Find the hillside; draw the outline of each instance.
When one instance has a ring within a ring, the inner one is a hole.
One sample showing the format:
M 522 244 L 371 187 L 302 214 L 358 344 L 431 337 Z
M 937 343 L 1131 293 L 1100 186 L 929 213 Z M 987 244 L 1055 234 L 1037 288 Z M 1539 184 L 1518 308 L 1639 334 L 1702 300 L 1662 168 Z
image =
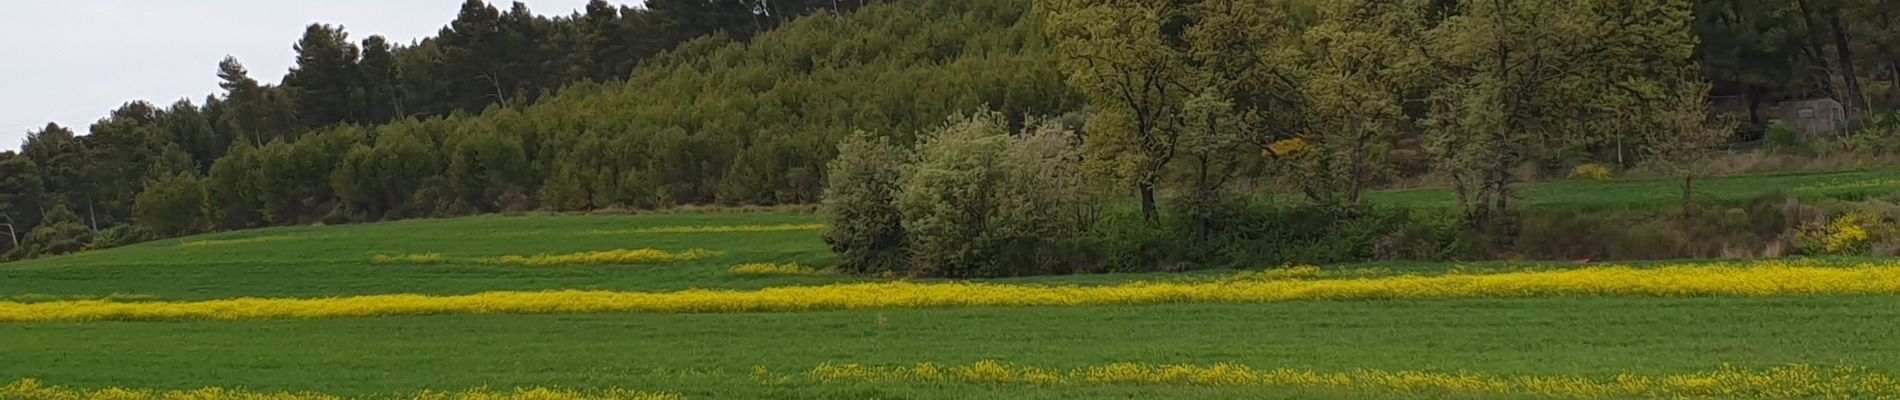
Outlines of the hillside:
M 23 238 L 38 225 L 50 227 L 43 239 L 25 240 L 14 258 L 114 245 L 119 242 L 215 230 L 322 222 L 335 223 L 477 214 L 501 211 L 663 208 L 691 204 L 775 204 L 816 202 L 824 163 L 835 151 L 835 140 L 858 130 L 904 139 L 953 115 L 988 108 L 1019 118 L 1062 115 L 1082 108 L 1079 95 L 1067 87 L 1027 0 L 945 1 L 909 0 L 869 5 L 848 13 L 813 12 L 744 38 L 718 32 L 682 43 L 645 61 L 628 78 L 597 83 L 585 80 L 509 106 L 464 108 L 379 124 L 314 125 L 309 132 L 232 141 L 228 151 L 215 143 L 203 146 L 173 128 L 210 124 L 200 135 L 224 132 L 229 115 L 135 104 L 116 112 L 84 137 L 53 126 L 33 136 L 22 155 L 0 154 L 0 170 L 16 171 L 0 187 L 30 195 L 4 200 Z M 444 38 L 400 53 L 411 54 L 458 43 Z M 483 15 L 478 1 L 451 28 Z M 556 27 L 593 26 L 582 20 Z M 625 19 L 647 15 L 622 9 Z M 65 229 L 84 226 L 86 234 Z

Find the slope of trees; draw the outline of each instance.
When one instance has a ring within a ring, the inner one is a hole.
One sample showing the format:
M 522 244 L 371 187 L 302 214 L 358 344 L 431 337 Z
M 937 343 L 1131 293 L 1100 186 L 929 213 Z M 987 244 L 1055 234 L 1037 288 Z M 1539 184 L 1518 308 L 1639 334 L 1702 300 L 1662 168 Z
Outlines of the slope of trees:
M 595 1 L 569 16 L 539 16 L 519 3 L 505 7 L 469 0 L 436 36 L 403 45 L 376 36 L 354 39 L 344 27 L 314 23 L 295 44 L 296 64 L 277 85 L 259 80 L 235 58 L 218 63 L 222 92 L 197 101 L 128 103 L 90 126 L 88 136 L 52 124 L 31 133 L 20 152 L 0 154 L 0 252 L 17 259 L 148 237 L 271 225 L 446 216 L 505 211 L 667 207 L 688 204 L 767 205 L 816 202 L 839 177 L 827 170 L 845 142 L 902 158 L 950 116 L 982 112 L 983 133 L 1074 130 L 1078 164 L 1036 167 L 1107 172 L 1088 179 L 1103 193 L 1135 196 L 1148 226 L 1183 220 L 1183 236 L 1199 239 L 1218 234 L 1241 181 L 1299 194 L 1332 210 L 1360 210 L 1360 194 L 1385 183 L 1430 172 L 1451 178 L 1464 201 L 1467 228 L 1507 229 L 1520 168 L 1585 159 L 1666 166 L 1693 183 L 1694 161 L 1728 126 L 1709 118 L 1705 94 L 1746 96 L 1753 103 L 1831 95 L 1863 114 L 1900 93 L 1880 80 L 1900 82 L 1899 9 L 1882 0 L 1512 0 L 1480 2 L 1449 0 L 885 0 L 650 0 L 637 9 Z M 891 204 L 862 227 L 876 244 L 900 241 Z M 846 162 L 851 175 L 893 180 L 892 171 Z M 864 251 L 869 271 L 910 256 Z M 1010 268 L 961 264 L 939 268 L 962 275 Z M 856 195 L 874 202 L 896 199 L 883 187 Z
M 51 207 L 66 206 L 93 232 L 115 229 L 168 235 L 269 225 L 440 216 L 527 209 L 573 210 L 664 207 L 685 204 L 771 204 L 816 202 L 835 141 L 856 130 L 891 134 L 908 144 L 909 133 L 963 110 L 991 108 L 1013 116 L 1056 114 L 1080 108 L 1080 99 L 1064 85 L 1025 1 L 914 1 L 854 10 L 869 2 L 660 0 L 635 10 L 594 2 L 582 13 L 556 18 L 537 17 L 518 4 L 506 11 L 471 0 L 440 35 L 404 46 L 374 36 L 356 44 L 341 27 L 313 24 L 295 45 L 299 60 L 279 86 L 261 83 L 234 58 L 219 63 L 223 94 L 161 108 L 142 102 L 129 103 L 98 123 L 83 137 L 54 124 L 32 134 L 21 153 L 5 159 L 9 170 L 32 171 L 15 180 L 34 195 L 9 196 L 3 209 L 17 231 L 31 232 Z M 15 258 L 51 253 L 42 246 L 8 241 Z M 196 199 L 202 212 L 166 210 Z

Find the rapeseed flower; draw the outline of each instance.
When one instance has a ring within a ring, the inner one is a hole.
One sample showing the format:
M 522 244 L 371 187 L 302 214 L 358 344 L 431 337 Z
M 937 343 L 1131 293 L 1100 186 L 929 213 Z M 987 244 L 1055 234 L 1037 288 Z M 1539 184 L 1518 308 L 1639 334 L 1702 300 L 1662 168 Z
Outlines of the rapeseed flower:
M 825 228 L 825 224 L 781 224 L 777 225 L 708 226 L 669 226 L 648 228 L 613 230 L 599 230 L 587 232 L 588 234 L 601 235 L 630 234 L 677 234 L 700 233 L 745 233 L 768 232 L 792 232 L 819 231 Z
M 484 261 L 485 263 L 500 265 L 536 266 L 607 264 L 652 264 L 690 261 L 720 254 L 703 249 L 693 249 L 677 253 L 649 248 L 642 249 L 625 249 L 559 254 L 542 254 L 531 256 L 510 255 Z
M 757 277 L 768 276 L 807 276 L 816 273 L 813 268 L 801 265 L 795 262 L 781 264 L 771 263 L 749 263 L 736 265 L 728 269 L 728 275 Z
M 1749 265 L 1710 265 L 1637 268 L 1622 266 L 1488 274 L 1410 275 L 1354 279 L 1248 280 L 1205 282 L 1141 282 L 1094 286 L 1053 286 L 1020 284 L 880 282 L 777 287 L 754 290 L 695 289 L 672 292 L 581 291 L 491 292 L 463 295 L 398 294 L 324 298 L 247 298 L 182 302 L 123 302 L 80 300 L 27 303 L 0 302 L 0 322 L 116 320 L 223 320 L 364 317 L 393 315 L 472 314 L 784 312 L 860 309 L 1128 305 L 1188 303 L 1253 303 L 1311 300 L 1421 299 L 1446 298 L 1517 298 L 1559 296 L 1651 296 L 1660 297 L 1900 294 L 1900 267 L 1871 264 L 1840 268 L 1803 265 L 1798 261 L 1772 261 Z

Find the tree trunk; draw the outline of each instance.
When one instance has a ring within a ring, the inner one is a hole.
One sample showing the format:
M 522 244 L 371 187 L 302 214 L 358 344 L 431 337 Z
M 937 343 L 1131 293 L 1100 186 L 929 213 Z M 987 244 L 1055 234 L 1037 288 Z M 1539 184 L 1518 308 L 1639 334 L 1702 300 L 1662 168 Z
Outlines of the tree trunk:
M 1690 174 L 1685 174 L 1681 185 L 1682 193 L 1682 205 L 1686 208 L 1691 205 L 1693 193 L 1693 189 L 1694 175 Z
M 1196 198 L 1192 199 L 1197 210 L 1192 213 L 1195 220 L 1195 230 L 1193 239 L 1197 243 L 1207 238 L 1210 228 L 1209 209 L 1212 205 L 1212 188 L 1210 188 L 1209 167 L 1209 161 L 1207 156 L 1203 155 L 1198 157 L 1198 174 L 1195 194 Z
M 93 233 L 97 233 L 99 230 L 95 207 L 92 200 L 89 198 L 87 202 L 87 209 L 90 226 Z
M 1615 135 L 1616 157 L 1616 163 L 1619 168 L 1627 168 L 1629 164 L 1626 164 L 1624 150 L 1623 135 L 1619 133 Z
M 1150 181 L 1146 181 L 1138 184 L 1138 188 L 1141 204 L 1141 209 L 1144 219 L 1150 222 L 1158 222 L 1158 211 L 1156 205 L 1155 192 L 1156 186 L 1154 182 Z
M 1798 0 L 1801 15 L 1807 31 L 1805 40 L 1801 41 L 1809 48 L 1816 60 L 1820 60 L 1822 65 L 1829 70 L 1826 79 L 1821 80 L 1825 89 L 1829 93 L 1837 93 L 1831 76 L 1834 72 L 1826 57 L 1825 50 L 1825 40 L 1821 38 L 1821 26 L 1816 20 L 1817 11 L 1813 7 L 1812 0 Z
M 1888 106 L 1900 104 L 1900 61 L 1889 62 L 1890 75 L 1889 76 L 1891 85 L 1888 90 L 1889 101 L 1894 102 Z
M 1762 88 L 1751 84 L 1745 93 L 1749 116 L 1750 124 L 1754 126 L 1760 126 L 1762 122 L 1759 108 L 1761 104 Z
M 19 241 L 18 234 L 15 230 L 14 221 L 10 216 L 6 216 L 0 215 L 6 219 L 6 223 L 0 223 L 0 225 L 5 225 L 7 232 L 12 244 L 12 248 L 18 248 L 20 244 Z M 4 254 L 6 252 L 0 252 L 0 254 Z
M 1855 118 L 1863 112 L 1869 110 L 1856 70 L 1846 24 L 1843 20 L 1840 9 L 1836 6 L 1829 15 L 1830 23 L 1834 32 L 1834 37 L 1842 75 L 1846 86 L 1848 101 L 1844 104 L 1848 109 L 1848 118 Z
M 1367 153 L 1366 147 L 1368 139 L 1364 129 L 1358 122 L 1354 122 L 1355 140 L 1350 169 L 1349 183 L 1346 195 L 1346 205 L 1356 207 L 1360 199 L 1360 194 L 1364 185 Z

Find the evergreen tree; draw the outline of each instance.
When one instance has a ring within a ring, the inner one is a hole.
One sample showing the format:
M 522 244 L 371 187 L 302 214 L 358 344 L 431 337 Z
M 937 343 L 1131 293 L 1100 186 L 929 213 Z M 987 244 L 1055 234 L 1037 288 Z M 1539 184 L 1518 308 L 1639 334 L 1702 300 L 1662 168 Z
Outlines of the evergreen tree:
M 353 88 L 351 104 L 354 108 L 353 114 L 358 121 L 377 124 L 386 123 L 406 116 L 403 106 L 403 94 L 399 85 L 399 74 L 393 49 L 383 36 L 377 35 L 366 38 L 362 43 L 362 56 L 355 67 L 357 84 Z
M 359 108 L 351 103 L 363 76 L 356 70 L 361 51 L 348 40 L 348 34 L 340 27 L 323 24 L 310 24 L 293 48 L 296 53 L 296 61 L 284 79 L 283 87 L 293 92 L 302 126 L 321 127 L 339 123 L 359 121 L 354 112 Z

